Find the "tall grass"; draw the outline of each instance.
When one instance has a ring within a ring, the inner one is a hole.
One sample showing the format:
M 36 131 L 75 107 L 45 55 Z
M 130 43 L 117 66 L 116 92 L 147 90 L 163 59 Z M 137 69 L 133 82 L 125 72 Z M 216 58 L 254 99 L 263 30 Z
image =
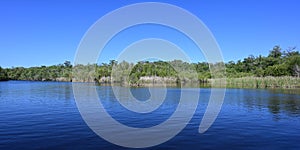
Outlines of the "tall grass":
M 232 78 L 228 78 L 226 79 L 226 83 L 220 83 L 220 79 L 209 79 L 209 82 L 212 83 L 217 83 L 216 85 L 220 87 L 237 88 L 284 88 L 300 88 L 300 78 L 288 76 L 284 76 L 282 77 L 252 77 Z

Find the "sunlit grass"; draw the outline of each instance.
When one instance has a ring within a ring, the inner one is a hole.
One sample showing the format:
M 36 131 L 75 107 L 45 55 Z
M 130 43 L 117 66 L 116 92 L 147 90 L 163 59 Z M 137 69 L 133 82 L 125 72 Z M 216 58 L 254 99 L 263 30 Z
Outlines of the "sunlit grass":
M 225 84 L 215 84 L 216 86 L 232 88 L 300 88 L 300 78 L 288 76 L 284 76 L 282 77 L 252 77 L 232 78 L 227 78 Z M 209 79 L 209 83 L 219 83 L 220 81 L 220 79 Z

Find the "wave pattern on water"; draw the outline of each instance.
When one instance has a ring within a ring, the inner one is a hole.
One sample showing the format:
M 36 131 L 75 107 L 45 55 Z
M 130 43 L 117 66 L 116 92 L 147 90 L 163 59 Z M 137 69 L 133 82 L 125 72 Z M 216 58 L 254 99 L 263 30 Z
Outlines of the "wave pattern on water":
M 226 148 L 235 149 L 245 148 L 250 149 L 300 149 L 300 94 L 294 91 L 290 91 L 244 89 L 227 89 L 224 104 L 220 113 L 216 121 L 208 131 L 203 134 L 198 134 L 198 127 L 208 102 L 210 92 L 210 88 L 202 88 L 200 94 L 199 105 L 195 114 L 184 130 L 171 140 L 155 147 L 149 149 L 222 149 Z M 0 82 L 0 149 L 52 149 L 60 148 L 69 149 L 73 148 L 84 149 L 125 149 L 112 144 L 100 138 L 85 124 L 78 111 L 73 95 L 71 83 L 51 82 L 7 81 L 9 82 Z M 129 126 L 143 128 L 157 125 L 169 117 L 177 107 L 180 94 L 180 88 L 168 88 L 167 97 L 163 104 L 158 109 L 151 113 L 143 114 L 138 114 L 127 110 L 121 106 L 114 97 L 111 86 L 98 86 L 97 89 L 101 101 L 111 116 L 120 122 Z M 142 99 L 147 99 L 148 88 L 132 88 L 131 91 L 136 98 Z

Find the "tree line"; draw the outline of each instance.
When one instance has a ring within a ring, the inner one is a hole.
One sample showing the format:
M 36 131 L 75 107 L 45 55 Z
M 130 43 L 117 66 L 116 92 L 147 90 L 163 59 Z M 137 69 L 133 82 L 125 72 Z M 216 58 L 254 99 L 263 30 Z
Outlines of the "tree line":
M 124 81 L 137 82 L 142 77 L 148 76 L 167 77 L 179 78 L 180 74 L 184 74 L 186 78 L 194 77 L 196 71 L 198 81 L 204 81 L 213 77 L 210 68 L 213 65 L 219 65 L 217 64 L 210 64 L 206 62 L 189 63 L 179 60 L 167 61 L 157 61 L 153 62 L 147 61 L 142 61 L 135 64 L 124 61 L 119 62 L 112 60 L 108 63 L 83 65 L 79 65 L 72 66 L 70 61 L 66 61 L 62 64 L 50 66 L 45 66 L 25 68 L 24 67 L 0 68 L 0 80 L 22 80 L 45 81 L 72 81 L 73 77 L 76 76 L 78 80 L 83 82 L 92 81 L 98 81 L 96 82 L 107 81 L 112 75 L 115 81 Z M 300 77 L 300 54 L 296 47 L 292 47 L 285 50 L 282 50 L 280 46 L 274 46 L 267 56 L 255 56 L 251 55 L 241 60 L 235 61 L 230 61 L 224 64 L 220 63 L 219 64 L 225 65 L 227 78 L 253 77 L 280 76 L 293 76 Z M 80 70 L 77 75 L 72 75 L 72 73 L 76 73 L 76 70 Z M 125 77 L 129 77 L 126 80 Z
M 0 80 L 22 80 L 41 81 L 70 81 L 71 79 L 72 66 L 70 61 L 65 61 L 65 63 L 56 65 L 48 66 L 32 67 L 28 68 L 20 67 L 16 67 L 8 68 L 4 69 L 0 67 Z
M 273 76 L 295 76 L 299 77 L 300 73 L 300 56 L 299 51 L 296 50 L 296 47 L 291 47 L 284 51 L 279 47 L 281 46 L 274 46 L 272 50 L 270 51 L 268 56 L 266 57 L 260 55 L 256 57 L 252 55 L 248 56 L 249 57 L 242 59 L 244 60 L 239 60 L 235 63 L 236 62 L 231 61 L 226 64 L 226 69 L 227 77 L 235 77 L 254 76 L 258 77 Z

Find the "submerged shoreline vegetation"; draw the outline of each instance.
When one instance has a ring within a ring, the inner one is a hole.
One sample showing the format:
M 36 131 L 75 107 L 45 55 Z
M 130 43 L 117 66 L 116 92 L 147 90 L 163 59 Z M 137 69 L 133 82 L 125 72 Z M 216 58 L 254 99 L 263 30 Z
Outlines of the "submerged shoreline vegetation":
M 89 64 L 85 65 L 79 64 L 72 66 L 71 62 L 67 61 L 62 64 L 50 66 L 33 67 L 27 68 L 22 67 L 2 68 L 0 66 L 0 81 L 11 80 L 49 81 L 82 82 L 95 82 L 101 84 L 119 84 L 127 86 L 151 86 L 165 84 L 171 86 L 181 84 L 188 84 L 193 83 L 197 85 L 205 86 L 209 87 L 211 83 L 216 83 L 222 80 L 217 78 L 226 76 L 226 83 L 218 83 L 219 87 L 224 87 L 241 88 L 300 88 L 300 53 L 296 49 L 296 47 L 289 48 L 283 52 L 279 45 L 274 47 L 270 52 L 268 56 L 254 56 L 252 55 L 236 62 L 232 61 L 225 63 L 219 63 L 211 64 L 206 62 L 190 63 L 184 62 L 180 60 L 167 61 L 157 61 L 153 62 L 145 61 L 137 62 L 136 64 L 127 62 L 126 61 L 118 62 L 112 59 L 109 63 L 95 64 Z M 226 70 L 222 70 L 218 72 L 212 72 L 214 71 L 209 69 L 219 65 L 220 66 L 224 66 Z

